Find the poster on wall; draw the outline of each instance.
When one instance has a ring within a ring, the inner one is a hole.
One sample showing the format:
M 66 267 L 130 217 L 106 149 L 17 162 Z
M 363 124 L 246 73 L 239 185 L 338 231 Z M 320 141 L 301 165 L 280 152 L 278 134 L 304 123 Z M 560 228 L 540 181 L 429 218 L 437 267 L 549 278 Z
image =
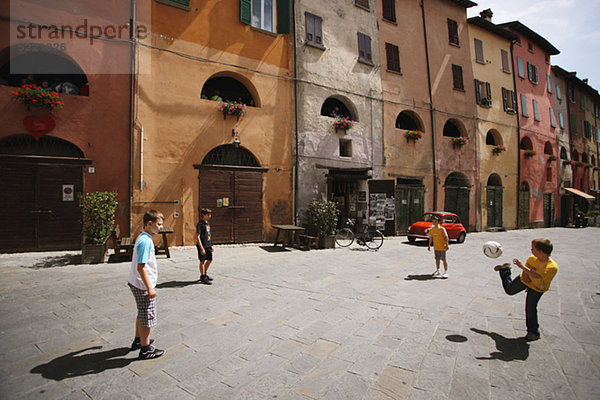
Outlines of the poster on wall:
M 369 198 L 369 225 L 372 226 L 379 230 L 384 230 L 385 226 L 386 214 L 385 216 L 386 208 L 386 195 L 383 193 L 370 193 Z
M 395 201 L 394 197 L 390 197 L 385 199 L 385 209 L 384 213 L 385 217 L 385 220 L 394 220 L 395 218 Z

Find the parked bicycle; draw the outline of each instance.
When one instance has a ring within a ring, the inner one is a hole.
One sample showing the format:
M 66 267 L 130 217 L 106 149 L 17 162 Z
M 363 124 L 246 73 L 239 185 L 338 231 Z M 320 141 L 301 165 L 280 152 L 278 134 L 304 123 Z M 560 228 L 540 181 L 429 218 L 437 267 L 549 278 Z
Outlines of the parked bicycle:
M 384 235 L 379 230 L 371 228 L 367 225 L 363 225 L 361 233 L 355 234 L 351 228 L 355 226 L 355 220 L 348 219 L 346 223 L 346 227 L 340 229 L 336 232 L 335 239 L 338 246 L 343 247 L 349 247 L 354 241 L 356 239 L 357 244 L 374 250 L 378 249 L 382 246 L 384 239 Z

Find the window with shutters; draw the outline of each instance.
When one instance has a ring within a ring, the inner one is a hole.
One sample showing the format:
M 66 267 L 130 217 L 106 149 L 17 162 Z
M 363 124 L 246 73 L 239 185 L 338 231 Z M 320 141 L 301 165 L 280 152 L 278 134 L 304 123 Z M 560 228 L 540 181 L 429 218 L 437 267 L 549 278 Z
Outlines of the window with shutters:
M 258 29 L 274 33 L 289 34 L 291 25 L 291 5 L 289 1 L 285 0 L 240 0 L 240 21 L 245 24 L 250 25 Z
M 560 87 L 557 83 L 556 86 L 556 97 L 560 102 L 562 99 L 562 95 Z
M 538 84 L 538 69 L 535 65 L 528 62 L 527 61 L 528 76 L 528 80 L 534 84 Z
M 358 32 L 358 44 L 359 58 L 358 56 L 359 61 L 372 65 L 371 43 L 371 39 L 368 35 Z
M 383 19 L 388 21 L 395 22 L 396 22 L 395 4 L 395 0 L 382 0 L 382 5 Z
M 464 90 L 462 67 L 457 65 L 452 65 L 453 83 L 453 88 L 457 90 Z
M 556 121 L 554 112 L 553 108 L 549 108 L 549 112 L 550 116 L 551 127 L 556 127 Z
M 447 19 L 448 28 L 449 42 L 451 44 L 459 46 L 458 26 L 457 22 L 451 19 Z
M 552 88 L 551 75 L 549 74 L 547 74 L 547 89 L 548 93 L 552 93 Z
M 368 10 L 369 10 L 369 0 L 355 0 L 355 5 L 365 9 Z
M 540 118 L 538 106 L 538 101 L 534 99 L 532 99 L 533 110 L 534 114 L 534 118 L 536 121 L 540 121 Z
M 510 68 L 509 57 L 508 52 L 505 50 L 501 50 L 502 68 L 503 72 L 509 73 L 511 72 Z
M 534 48 L 532 43 L 528 41 L 528 50 L 530 53 L 534 53 Z
M 522 116 L 527 117 L 529 117 L 528 113 L 527 104 L 527 99 L 526 95 L 522 94 L 520 95 L 521 105 Z
M 559 112 L 558 115 L 559 125 L 561 129 L 564 129 L 564 118 L 562 112 Z
M 588 121 L 583 121 L 584 131 L 584 137 L 588 139 L 591 139 L 592 135 L 591 136 L 592 127 L 591 123 Z
M 324 49 L 322 33 L 322 18 L 309 12 L 305 12 L 306 32 L 306 43 L 320 48 Z
M 483 49 L 483 44 L 481 40 L 476 38 L 474 38 L 475 58 L 476 62 L 483 64 L 485 64 Z
M 386 52 L 387 66 L 387 70 L 399 73 L 401 72 L 400 65 L 399 54 L 399 50 L 398 46 L 388 43 L 385 44 Z
M 484 107 L 488 107 L 488 108 L 492 106 L 492 98 L 491 85 L 489 82 L 485 82 L 475 79 L 475 85 L 476 103 Z
M 524 67 L 523 59 L 521 57 L 517 57 L 518 75 L 521 78 L 525 78 Z
M 507 113 L 512 113 L 512 114 L 516 113 L 517 105 L 516 98 L 516 94 L 514 91 L 506 89 L 507 88 L 502 88 L 503 108 Z
M 186 10 L 190 10 L 189 4 L 191 0 L 156 0 L 157 2 L 169 5 Z
M 271 32 L 275 32 L 275 0 L 252 0 L 252 26 L 261 29 Z

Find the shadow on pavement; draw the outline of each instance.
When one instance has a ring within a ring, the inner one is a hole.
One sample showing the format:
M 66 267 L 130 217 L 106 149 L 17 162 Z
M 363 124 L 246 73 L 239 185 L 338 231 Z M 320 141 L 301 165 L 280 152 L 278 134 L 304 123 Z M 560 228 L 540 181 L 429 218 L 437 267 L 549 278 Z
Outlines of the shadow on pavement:
M 457 343 L 465 342 L 468 340 L 467 337 L 460 335 L 447 335 L 446 338 L 449 341 Z
M 431 280 L 435 280 L 436 278 L 430 274 L 423 274 L 419 275 L 409 275 L 404 279 L 407 280 L 417 280 L 422 281 Z
M 41 258 L 41 260 L 34 264 L 30 266 L 24 266 L 27 268 L 39 269 L 57 267 L 64 267 L 64 266 L 81 264 L 81 254 L 67 254 L 65 255 Z
M 490 353 L 490 357 L 475 357 L 478 359 L 484 360 L 495 359 L 504 361 L 525 360 L 529 357 L 529 345 L 525 338 L 507 338 L 497 333 L 480 330 L 481 329 L 471 328 L 472 331 L 479 334 L 487 335 L 495 341 L 497 352 Z
M 265 246 L 258 246 L 262 249 L 268 252 L 290 252 L 291 250 L 286 248 L 282 246 L 279 246 L 267 245 Z
M 156 288 L 179 288 L 184 287 L 195 284 L 199 284 L 201 282 L 198 280 L 193 280 L 191 281 L 169 281 L 160 283 L 156 285 Z
M 121 358 L 130 353 L 130 347 L 124 347 L 95 353 L 80 355 L 84 351 L 101 349 L 103 346 L 96 346 L 69 353 L 54 359 L 47 363 L 36 366 L 29 372 L 40 374 L 45 378 L 59 381 L 64 379 L 91 374 L 96 374 L 104 371 L 108 369 L 123 368 L 138 358 Z

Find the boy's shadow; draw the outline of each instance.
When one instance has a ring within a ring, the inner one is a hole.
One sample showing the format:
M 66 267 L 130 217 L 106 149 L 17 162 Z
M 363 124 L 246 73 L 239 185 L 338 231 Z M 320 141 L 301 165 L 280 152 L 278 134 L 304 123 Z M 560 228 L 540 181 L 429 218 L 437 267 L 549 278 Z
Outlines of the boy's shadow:
M 504 361 L 525 360 L 528 358 L 529 352 L 529 344 L 525 338 L 517 338 L 509 339 L 497 333 L 485 331 L 475 328 L 471 328 L 472 331 L 479 334 L 483 334 L 488 336 L 494 340 L 496 344 L 496 349 L 499 351 L 490 353 L 490 357 L 475 357 L 478 359 L 484 360 L 495 359 Z
M 420 280 L 418 281 L 433 280 L 437 278 L 430 274 L 422 274 L 420 275 L 409 275 L 404 278 L 406 280 Z
M 198 280 L 194 280 L 192 281 L 173 281 L 163 282 L 156 285 L 156 288 L 178 288 L 200 283 L 200 281 Z
M 59 381 L 64 379 L 91 374 L 96 374 L 104 371 L 108 369 L 121 368 L 125 367 L 138 358 L 122 358 L 130 353 L 130 348 L 125 347 L 99 352 L 81 355 L 84 351 L 102 349 L 101 345 L 88 348 L 72 352 L 54 359 L 45 364 L 39 365 L 30 370 L 31 373 L 39 373 L 45 378 Z

